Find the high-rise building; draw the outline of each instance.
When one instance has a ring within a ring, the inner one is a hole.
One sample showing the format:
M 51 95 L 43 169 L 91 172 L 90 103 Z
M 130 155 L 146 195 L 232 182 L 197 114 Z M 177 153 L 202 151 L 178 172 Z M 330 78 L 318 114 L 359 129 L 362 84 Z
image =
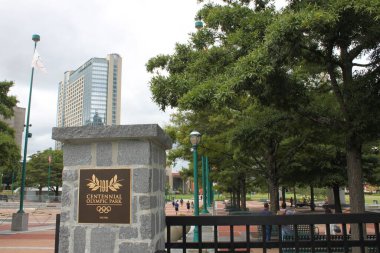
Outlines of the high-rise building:
M 78 126 L 93 124 L 116 125 L 120 124 L 121 85 L 121 74 L 122 60 L 120 56 L 116 54 L 111 54 L 104 58 L 93 58 L 91 59 L 74 71 L 65 71 L 63 80 L 59 84 L 57 115 L 57 127 Z M 93 122 L 95 116 L 97 122 Z
M 4 119 L 1 114 L 0 116 L 0 120 L 4 121 L 6 123 L 12 128 L 15 130 L 14 136 L 15 138 L 15 142 L 17 143 L 21 151 L 22 143 L 22 137 L 24 129 L 25 119 L 25 113 L 26 109 L 24 108 L 19 107 L 15 106 L 13 109 L 14 115 L 9 119 Z
M 89 125 L 120 125 L 121 89 L 121 80 L 122 58 L 117 54 L 111 54 L 104 58 L 93 58 L 89 60 L 75 71 L 65 71 L 63 80 L 59 83 L 57 113 L 57 127 L 63 127 Z

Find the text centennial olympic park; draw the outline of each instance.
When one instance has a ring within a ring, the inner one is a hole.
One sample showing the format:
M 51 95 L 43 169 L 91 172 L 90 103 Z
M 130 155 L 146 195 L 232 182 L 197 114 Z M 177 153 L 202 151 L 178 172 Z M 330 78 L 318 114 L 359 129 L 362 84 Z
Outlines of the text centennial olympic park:
M 122 198 L 121 194 L 87 194 L 86 197 L 86 204 L 122 204 Z

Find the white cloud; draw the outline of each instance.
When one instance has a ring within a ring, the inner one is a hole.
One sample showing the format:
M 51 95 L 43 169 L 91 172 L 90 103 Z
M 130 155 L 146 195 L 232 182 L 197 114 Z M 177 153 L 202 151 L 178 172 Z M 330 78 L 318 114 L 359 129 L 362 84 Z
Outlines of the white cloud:
M 68 1 L 48 0 L 14 0 L 1 2 L 0 9 L 0 39 L 2 43 L 0 50 L 0 80 L 12 80 L 16 82 L 11 92 L 20 101 L 19 106 L 27 108 L 31 70 L 30 66 L 33 54 L 33 47 L 32 34 L 38 34 L 42 37 L 37 47 L 48 73 L 44 74 L 36 71 L 34 77 L 30 122 L 33 126 L 29 129 L 33 134 L 28 144 L 28 154 L 54 146 L 51 136 L 51 129 L 56 123 L 57 86 L 65 71 L 75 69 L 92 57 L 105 57 L 110 53 L 119 53 L 123 59 L 122 84 L 122 124 L 158 123 L 162 126 L 169 123 L 169 112 L 161 112 L 158 107 L 152 102 L 149 87 L 149 76 L 145 69 L 145 65 L 148 60 L 158 54 L 172 53 L 176 42 L 186 42 L 189 33 L 194 31 L 194 19 L 196 12 L 200 7 L 195 0 L 141 0 L 137 1 L 101 0 Z
M 34 80 L 30 121 L 34 126 L 30 129 L 34 136 L 29 141 L 28 154 L 54 146 L 51 136 L 51 129 L 56 123 L 56 112 L 57 86 L 65 71 L 75 69 L 92 57 L 105 57 L 110 53 L 119 53 L 123 59 L 122 82 L 122 124 L 158 123 L 162 126 L 168 124 L 170 111 L 163 114 L 152 101 L 149 86 L 149 76 L 145 69 L 145 65 L 150 58 L 160 54 L 172 53 L 176 42 L 187 42 L 188 34 L 195 31 L 194 24 L 194 18 L 199 7 L 196 0 L 143 0 L 133 1 L 111 0 L 84 0 L 80 1 L 70 0 L 63 1 L 55 0 L 14 0 L 10 1 L 2 0 L 0 6 L 0 39 L 1 43 L 0 52 L 0 80 L 15 80 L 15 86 L 12 90 L 12 94 L 16 95 L 20 102 L 19 106 L 27 108 L 27 104 L 31 71 L 30 66 L 33 54 L 33 47 L 32 34 L 38 34 L 42 37 L 38 45 L 38 50 L 49 73 L 45 74 L 36 71 Z M 276 1 L 276 5 L 283 6 L 284 0 Z

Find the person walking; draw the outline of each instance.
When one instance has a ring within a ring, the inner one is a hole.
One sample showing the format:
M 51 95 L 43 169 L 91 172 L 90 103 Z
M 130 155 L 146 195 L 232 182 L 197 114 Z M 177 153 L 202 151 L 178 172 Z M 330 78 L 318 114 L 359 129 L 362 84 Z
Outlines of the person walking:
M 290 201 L 290 207 L 293 207 L 293 198 L 291 197 L 289 201 Z
M 266 241 L 270 241 L 271 240 L 271 236 L 272 226 L 270 225 L 265 225 L 265 235 Z M 272 213 L 269 209 L 269 205 L 266 201 L 264 204 L 264 208 L 260 213 L 261 215 L 268 216 L 272 215 Z
M 179 205 L 178 201 L 176 202 L 175 203 L 175 210 L 177 216 L 179 209 Z
M 188 200 L 186 204 L 187 212 L 191 211 L 190 210 L 190 203 Z

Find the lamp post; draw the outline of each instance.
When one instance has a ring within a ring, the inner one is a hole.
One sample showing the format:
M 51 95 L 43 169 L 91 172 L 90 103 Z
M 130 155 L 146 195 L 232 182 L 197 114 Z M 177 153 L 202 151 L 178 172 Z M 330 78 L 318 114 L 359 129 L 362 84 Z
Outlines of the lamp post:
M 12 175 L 11 188 L 12 196 L 14 193 L 14 171 L 12 168 Z
M 207 199 L 208 201 L 207 194 L 207 185 L 208 183 L 206 169 L 207 168 L 206 161 L 206 157 L 204 156 L 202 156 L 202 180 L 203 198 L 203 203 L 202 214 L 204 214 L 209 213 L 207 209 Z
M 206 155 L 206 177 L 207 181 L 206 181 L 207 197 L 207 207 L 211 207 L 211 181 L 209 177 L 209 169 L 210 171 L 208 158 Z
M 34 67 L 32 67 L 31 77 L 29 94 L 28 105 L 27 116 L 26 123 L 25 128 L 26 126 L 25 133 L 24 146 L 23 161 L 22 170 L 20 199 L 20 205 L 18 213 L 24 213 L 23 207 L 24 195 L 25 182 L 26 172 L 26 162 L 27 152 L 28 140 L 31 136 L 29 133 L 29 126 L 30 113 L 31 103 L 32 89 L 33 83 Z M 36 50 L 37 44 L 40 40 L 40 36 L 36 34 L 34 34 L 33 36 L 32 34 L 32 39 L 34 42 L 34 51 Z
M 194 190 L 194 216 L 199 216 L 199 209 L 198 182 L 198 160 L 197 147 L 199 143 L 201 138 L 201 134 L 200 133 L 196 131 L 192 131 L 190 134 L 190 141 L 192 145 L 193 155 L 193 162 Z M 194 236 L 193 240 L 194 242 L 198 242 L 198 226 L 195 226 L 194 231 Z
M 24 144 L 23 161 L 21 175 L 20 201 L 20 204 L 18 212 L 13 214 L 12 219 L 11 231 L 23 231 L 28 230 L 28 214 L 24 212 L 23 208 L 24 200 L 24 195 L 26 172 L 26 161 L 27 153 L 28 139 L 32 136 L 29 132 L 29 128 L 30 126 L 29 122 L 30 116 L 31 101 L 33 82 L 34 66 L 32 66 L 30 86 L 28 102 L 28 106 L 26 122 L 25 127 L 25 135 Z M 34 42 L 34 54 L 36 50 L 37 44 L 40 40 L 40 36 L 37 34 L 32 35 L 32 39 Z
M 51 155 L 49 155 L 48 160 L 48 181 L 47 185 L 48 189 L 48 201 L 50 201 L 50 185 L 51 169 Z

